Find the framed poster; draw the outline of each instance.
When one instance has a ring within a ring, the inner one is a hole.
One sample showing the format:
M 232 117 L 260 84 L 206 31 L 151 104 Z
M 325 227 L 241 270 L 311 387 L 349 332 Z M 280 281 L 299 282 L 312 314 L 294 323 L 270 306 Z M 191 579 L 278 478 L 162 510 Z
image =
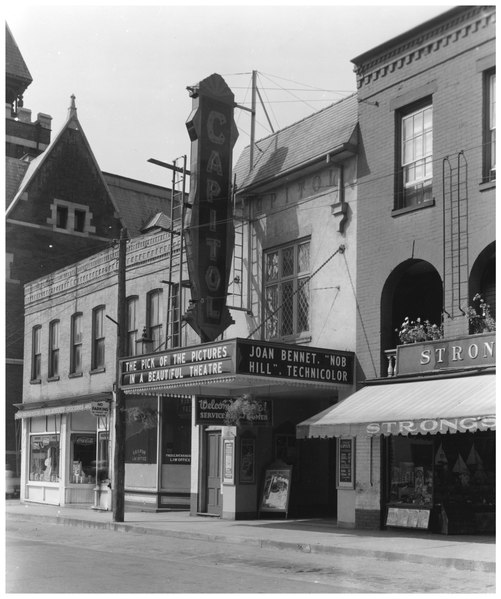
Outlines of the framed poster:
M 255 481 L 255 438 L 248 438 L 242 437 L 240 444 L 240 455 L 239 478 L 239 482 L 245 484 L 253 484 Z
M 223 439 L 223 484 L 234 484 L 234 465 L 235 445 L 235 441 L 232 437 L 232 439 Z
M 259 512 L 284 512 L 287 518 L 290 493 L 292 466 L 286 466 L 279 469 L 266 469 L 260 508 Z
M 355 470 L 354 466 L 355 446 L 355 438 L 339 438 L 337 441 L 337 489 L 354 489 L 355 483 Z

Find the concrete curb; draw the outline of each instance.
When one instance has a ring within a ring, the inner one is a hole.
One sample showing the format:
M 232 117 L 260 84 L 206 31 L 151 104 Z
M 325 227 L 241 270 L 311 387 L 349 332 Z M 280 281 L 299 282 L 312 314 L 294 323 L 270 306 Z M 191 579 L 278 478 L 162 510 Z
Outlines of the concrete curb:
M 354 556 L 363 556 L 397 562 L 404 561 L 409 563 L 432 564 L 463 571 L 471 571 L 495 573 L 496 569 L 495 562 L 446 557 L 440 557 L 373 549 L 365 549 L 342 546 L 335 546 L 318 543 L 300 543 L 243 536 L 183 531 L 168 529 L 160 529 L 125 523 L 105 522 L 53 515 L 25 514 L 11 513 L 10 517 L 26 520 L 33 520 L 39 522 L 50 522 L 68 526 L 109 530 L 122 533 L 133 533 L 143 535 L 167 536 L 177 538 L 183 538 L 192 540 L 217 541 L 234 544 L 244 544 L 269 549 L 291 550 L 306 553 L 311 553 Z

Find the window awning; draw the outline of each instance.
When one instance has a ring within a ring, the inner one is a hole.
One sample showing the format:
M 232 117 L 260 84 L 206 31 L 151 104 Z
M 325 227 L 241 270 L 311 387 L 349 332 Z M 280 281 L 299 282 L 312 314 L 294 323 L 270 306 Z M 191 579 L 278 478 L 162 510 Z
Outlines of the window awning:
M 15 404 L 18 410 L 15 415 L 15 419 L 31 418 L 33 417 L 44 416 L 74 412 L 80 412 L 90 410 L 95 402 L 105 401 L 110 402 L 112 399 L 112 393 L 100 393 L 89 395 L 33 402 L 28 402 L 20 404 Z
M 484 430 L 495 430 L 495 374 L 478 375 L 383 384 L 369 385 L 332 407 L 300 423 L 297 427 L 297 438 L 353 436 L 360 435 L 370 436 L 399 434 L 406 435 L 469 432 Z

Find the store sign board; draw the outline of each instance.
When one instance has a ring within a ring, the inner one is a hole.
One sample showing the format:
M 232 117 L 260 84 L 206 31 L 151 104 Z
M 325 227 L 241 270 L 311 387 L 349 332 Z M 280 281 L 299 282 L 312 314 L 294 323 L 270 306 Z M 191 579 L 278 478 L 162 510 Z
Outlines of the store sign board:
M 496 360 L 495 333 L 485 333 L 448 340 L 443 339 L 436 341 L 402 345 L 397 348 L 398 375 L 411 374 L 459 368 L 495 366 Z
M 174 350 L 120 361 L 120 387 L 146 386 L 161 383 L 184 382 L 188 384 L 200 379 L 209 380 L 219 378 L 223 375 L 247 375 L 294 380 L 304 382 L 312 382 L 348 385 L 353 385 L 354 354 L 349 352 L 238 339 Z
M 198 425 L 223 425 L 228 408 L 234 403 L 234 399 L 223 397 L 198 397 L 196 401 L 195 423 Z M 247 422 L 243 424 L 262 425 L 272 425 L 272 402 L 269 400 L 256 400 L 260 410 Z
M 484 416 L 478 416 L 455 418 L 434 418 L 418 420 L 407 420 L 375 422 L 367 424 L 366 429 L 368 435 L 411 435 L 424 434 L 477 432 L 478 431 L 495 430 L 496 424 L 496 419 L 495 415 L 486 415 Z
M 191 141 L 191 165 L 189 207 L 187 211 L 184 230 L 192 303 L 185 316 L 186 320 L 204 341 L 213 341 L 233 322 L 226 303 L 234 241 L 231 189 L 232 175 L 232 151 L 238 135 L 233 116 L 234 110 L 234 95 L 221 76 L 214 74 L 189 90 L 193 103 L 192 111 L 186 124 Z

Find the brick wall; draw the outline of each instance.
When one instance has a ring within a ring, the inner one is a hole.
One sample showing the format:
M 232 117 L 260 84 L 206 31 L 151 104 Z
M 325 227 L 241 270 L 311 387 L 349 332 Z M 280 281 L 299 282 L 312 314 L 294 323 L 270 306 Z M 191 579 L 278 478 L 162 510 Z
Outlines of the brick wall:
M 360 363 L 359 378 L 379 376 L 383 362 L 381 351 L 388 348 L 380 347 L 381 328 L 384 314 L 392 310 L 392 306 L 382 303 L 384 285 L 396 268 L 407 260 L 424 260 L 443 278 L 443 204 L 442 167 L 444 158 L 448 155 L 455 168 L 458 154 L 463 150 L 467 165 L 463 167 L 468 197 L 469 223 L 468 235 L 462 238 L 468 246 L 469 270 L 479 255 L 495 238 L 495 223 L 494 214 L 495 188 L 483 189 L 480 184 L 482 176 L 483 68 L 490 63 L 495 51 L 495 35 L 493 19 L 480 18 L 477 13 L 469 25 L 454 25 L 452 37 L 438 35 L 429 39 L 429 50 L 420 54 L 409 50 L 392 57 L 392 67 L 371 67 L 378 76 L 366 77 L 360 87 L 360 128 L 363 147 L 359 160 L 358 201 L 358 225 L 357 294 L 360 307 L 357 335 L 357 356 Z M 396 148 L 396 109 L 431 93 L 433 103 L 433 194 L 436 205 L 396 216 L 392 215 L 394 200 Z M 447 334 L 467 334 L 467 322 L 455 306 L 455 319 L 446 323 Z M 461 302 L 467 302 L 467 286 L 464 281 Z

